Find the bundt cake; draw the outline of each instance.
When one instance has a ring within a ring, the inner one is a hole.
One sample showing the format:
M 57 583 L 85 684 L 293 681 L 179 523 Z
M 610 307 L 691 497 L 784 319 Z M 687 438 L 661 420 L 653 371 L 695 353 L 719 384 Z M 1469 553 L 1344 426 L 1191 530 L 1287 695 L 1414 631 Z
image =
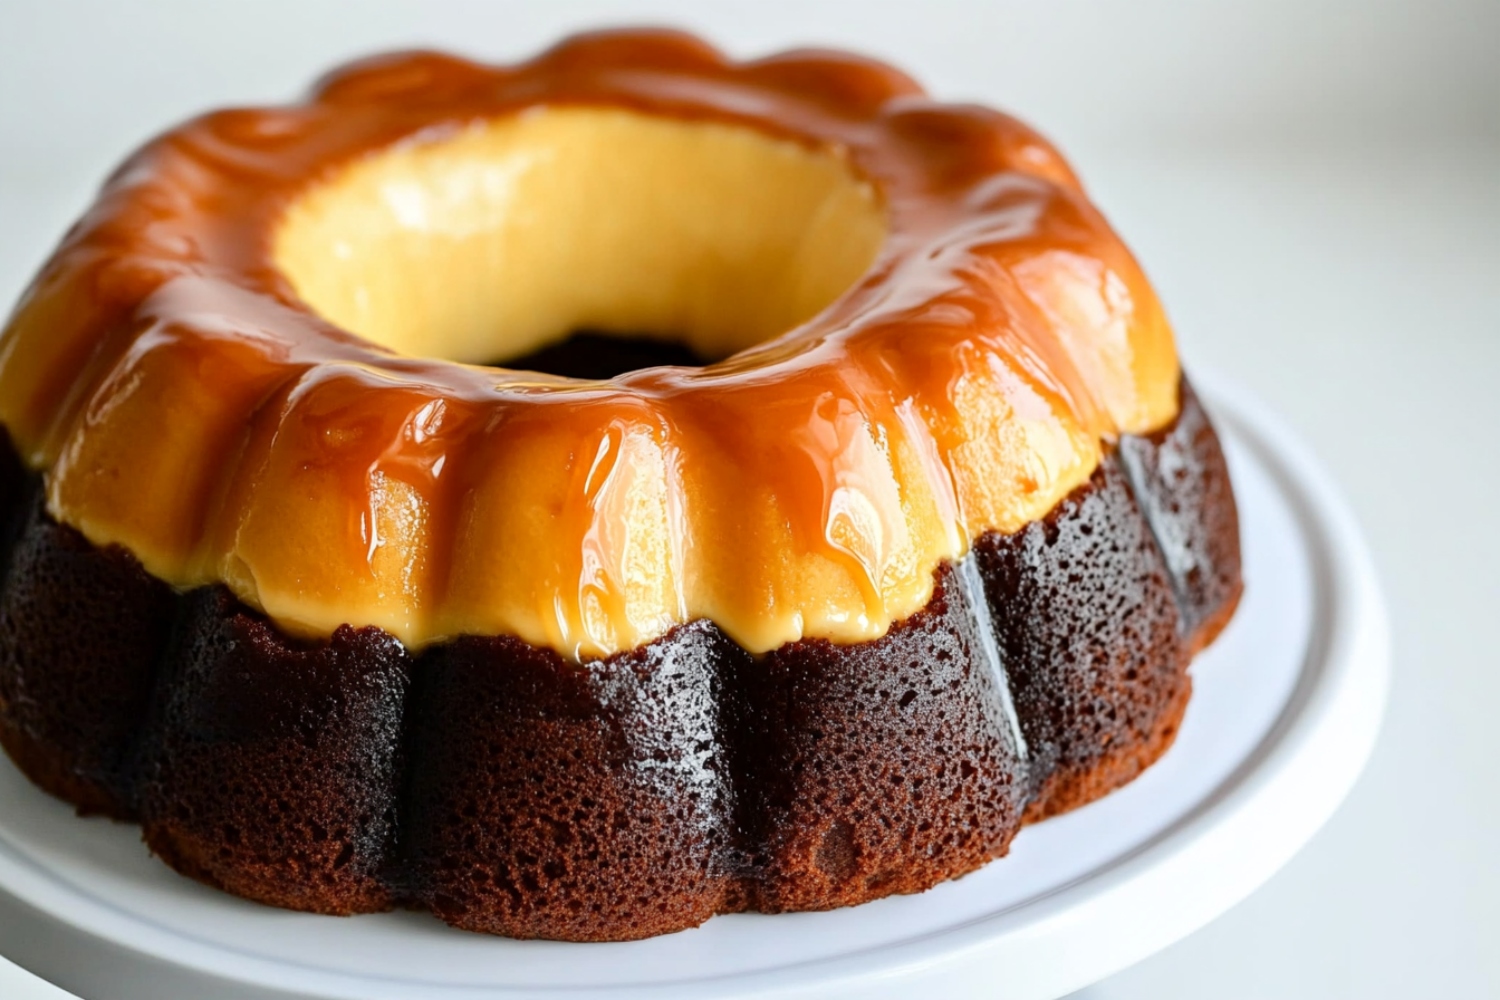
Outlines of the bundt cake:
M 798 52 L 739 63 L 682 34 L 633 31 L 576 36 L 524 65 L 491 67 L 429 52 L 383 56 L 335 71 L 301 105 L 211 113 L 156 138 L 117 170 L 26 292 L 0 338 L 0 743 L 35 784 L 89 812 L 140 822 L 149 848 L 181 873 L 255 901 L 333 914 L 425 907 L 456 927 L 520 937 L 615 941 L 676 931 L 723 912 L 820 909 L 925 889 L 1003 855 L 1020 825 L 1082 804 L 1135 777 L 1170 745 L 1189 696 L 1188 662 L 1230 617 L 1241 589 L 1236 508 L 1216 435 L 1186 381 L 1158 298 L 1058 153 L 1024 124 L 986 108 L 936 103 L 893 68 L 837 52 Z

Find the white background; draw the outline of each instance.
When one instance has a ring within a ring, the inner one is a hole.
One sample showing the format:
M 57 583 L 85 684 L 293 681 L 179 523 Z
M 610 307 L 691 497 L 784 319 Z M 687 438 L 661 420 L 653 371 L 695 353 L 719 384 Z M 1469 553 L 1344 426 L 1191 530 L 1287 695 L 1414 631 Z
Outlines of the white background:
M 1500 530 L 1500 470 L 1500 4 L 1490 0 L 1259 0 L 1049 0 L 745 3 L 270 1 L 236 5 L 184 0 L 128 3 L 0 0 L 0 310 L 9 304 L 107 170 L 148 134 L 205 106 L 287 100 L 336 60 L 380 48 L 437 45 L 496 60 L 522 57 L 570 28 L 642 20 L 697 28 L 737 55 L 814 42 L 853 48 L 896 61 L 944 98 L 984 100 L 1029 118 L 1062 145 L 1156 281 L 1176 322 L 1186 363 L 1225 370 L 1270 401 L 1309 439 L 1345 487 L 1371 538 L 1391 604 L 1397 652 L 1392 710 L 1371 767 L 1343 810 L 1289 867 L 1229 915 L 1149 961 L 1087 991 L 1089 999 L 1500 997 L 1500 641 Z M 0 965 L 0 998 L 56 996 Z

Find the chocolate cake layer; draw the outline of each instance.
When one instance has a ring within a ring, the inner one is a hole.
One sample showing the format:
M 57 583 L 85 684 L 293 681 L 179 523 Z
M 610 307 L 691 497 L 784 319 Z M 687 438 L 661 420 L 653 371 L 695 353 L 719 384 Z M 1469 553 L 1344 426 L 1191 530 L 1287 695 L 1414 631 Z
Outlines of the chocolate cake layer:
M 1218 436 L 1189 382 L 1182 380 L 1179 417 L 1172 425 L 1150 436 L 1122 438 L 1118 451 L 1120 462 L 1164 556 L 1182 612 L 1190 655 L 1207 645 L 1227 623 L 1236 606 L 1242 587 L 1238 516 L 1226 462 Z
M 344 628 L 323 642 L 293 640 L 217 586 L 180 596 L 145 573 L 127 552 L 96 548 L 45 513 L 38 481 L 0 447 L 0 518 L 22 523 L 0 587 L 0 743 L 38 785 L 86 810 L 141 819 L 149 846 L 178 871 L 243 896 L 291 908 L 346 914 L 403 905 L 429 909 L 457 927 L 521 937 L 619 941 L 685 928 L 723 911 L 820 909 L 926 888 L 1003 855 L 1020 825 L 1085 803 L 1134 777 L 1171 744 L 1189 695 L 1188 659 L 1227 619 L 1240 592 L 1237 520 L 1219 442 L 1187 386 L 1181 419 L 1158 436 L 1122 441 L 1087 484 L 1021 533 L 982 536 L 962 564 L 939 567 L 930 604 L 875 641 L 847 646 L 807 640 L 752 658 L 708 621 L 682 625 L 642 649 L 580 665 L 512 638 L 462 638 L 413 656 L 381 630 Z
M 731 784 L 721 740 L 724 673 L 750 658 L 708 621 L 681 626 L 643 649 L 602 661 L 578 665 L 512 638 L 463 638 L 422 658 L 411 711 L 411 763 L 402 865 L 411 880 L 411 897 L 458 927 L 512 936 L 587 940 L 645 937 L 698 924 L 721 909 L 735 874 L 725 866 L 732 831 Z
M 148 710 L 155 677 L 173 625 L 177 600 L 173 590 L 144 572 L 134 558 L 120 548 L 97 549 L 73 529 L 55 522 L 46 514 L 40 489 L 33 491 L 0 598 L 0 742 L 38 785 L 87 812 L 128 819 L 134 815 L 133 750 Z
M 1131 779 L 1169 745 L 1188 696 L 1187 659 L 1181 638 L 1180 615 L 1161 554 L 1113 456 L 1106 456 L 1089 483 L 1064 500 L 1048 518 L 1012 535 L 987 534 L 976 544 L 973 556 L 981 569 L 991 606 L 996 610 L 997 635 L 1031 757 L 1029 819 L 1040 819 L 1082 805 Z
M 738 662 L 725 705 L 740 827 L 747 838 L 750 905 L 764 911 L 823 909 L 926 888 L 1004 854 L 1020 823 L 1027 796 L 1026 771 L 1001 668 L 955 568 L 947 565 L 940 570 L 931 603 L 878 640 L 849 647 L 816 640 L 790 644 L 759 660 Z
M 396 803 L 402 755 L 403 718 L 412 658 L 396 640 L 378 629 L 342 627 L 325 642 L 301 643 L 288 639 L 217 586 L 185 597 L 176 644 L 166 661 L 156 708 L 142 750 L 140 813 L 148 846 L 179 871 L 242 896 L 284 907 L 343 914 L 388 908 L 391 897 L 383 872 L 397 833 Z

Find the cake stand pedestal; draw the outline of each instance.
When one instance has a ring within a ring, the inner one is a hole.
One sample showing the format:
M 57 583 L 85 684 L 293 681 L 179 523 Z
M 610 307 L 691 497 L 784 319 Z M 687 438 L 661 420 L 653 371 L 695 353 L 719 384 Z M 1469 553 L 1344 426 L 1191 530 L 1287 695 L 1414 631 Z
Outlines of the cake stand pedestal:
M 457 1000 L 681 998 L 967 998 L 1046 1000 L 1080 989 L 1171 944 L 1234 905 L 1267 879 L 1324 823 L 1350 788 L 1373 746 L 1389 681 L 1388 629 L 1370 557 L 1347 508 L 1317 464 L 1271 413 L 1233 386 L 1199 373 L 1195 379 L 1225 439 L 1241 511 L 1247 588 L 1239 613 L 1220 639 L 1193 666 L 1195 692 L 1175 747 L 1138 781 L 1099 802 L 1021 832 L 1005 860 L 924 893 L 827 913 L 720 916 L 699 929 L 636 943 L 586 945 L 494 939 L 452 931 L 425 914 L 401 913 L 338 919 L 285 912 L 246 903 L 182 879 L 147 855 L 135 827 L 76 818 L 68 807 L 43 795 L 0 757 L 0 954 L 88 1000 Z

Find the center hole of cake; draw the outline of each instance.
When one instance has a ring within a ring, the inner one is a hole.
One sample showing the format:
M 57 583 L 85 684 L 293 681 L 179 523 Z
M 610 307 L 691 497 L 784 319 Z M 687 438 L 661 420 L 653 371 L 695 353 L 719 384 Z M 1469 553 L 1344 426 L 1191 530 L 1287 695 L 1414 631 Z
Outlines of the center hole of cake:
M 701 357 L 683 342 L 657 337 L 585 330 L 576 332 L 559 341 L 553 342 L 527 354 L 493 361 L 493 366 L 582 379 L 601 380 L 645 368 L 663 366 L 700 367 L 718 359 Z
M 306 191 L 287 208 L 273 236 L 274 261 L 305 304 L 338 326 L 400 354 L 603 379 L 642 366 L 713 363 L 797 327 L 838 299 L 870 269 L 886 236 L 885 215 L 874 190 L 841 155 L 731 124 L 681 120 L 610 108 L 544 108 L 472 125 L 433 141 L 404 144 L 361 160 Z

